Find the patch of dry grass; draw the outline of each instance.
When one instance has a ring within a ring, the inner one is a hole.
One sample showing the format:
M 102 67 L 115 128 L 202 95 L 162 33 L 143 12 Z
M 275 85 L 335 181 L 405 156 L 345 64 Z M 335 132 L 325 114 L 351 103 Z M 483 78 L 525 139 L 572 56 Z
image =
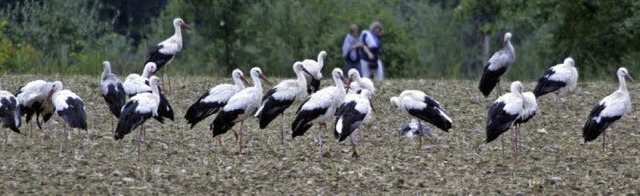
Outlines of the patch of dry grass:
M 372 193 L 383 192 L 396 193 L 513 194 L 518 192 L 529 193 L 637 193 L 640 188 L 640 145 L 638 111 L 634 109 L 615 124 L 618 152 L 613 154 L 610 147 L 602 151 L 599 138 L 596 142 L 582 144 L 581 129 L 589 111 L 599 100 L 617 88 L 617 82 L 580 83 L 577 90 L 567 96 L 560 117 L 555 117 L 555 95 L 549 95 L 542 98 L 538 115 L 522 127 L 523 138 L 519 164 L 514 164 L 511 157 L 510 134 L 506 134 L 505 159 L 501 158 L 500 141 L 484 144 L 484 123 L 487 110 L 495 98 L 494 94 L 474 104 L 471 97 L 480 95 L 476 81 L 454 81 L 428 80 L 423 84 L 416 80 L 389 80 L 376 83 L 378 90 L 374 100 L 375 115 L 358 146 L 361 156 L 359 160 L 352 159 L 348 142 L 338 144 L 331 133 L 325 133 L 326 148 L 331 154 L 330 158 L 318 158 L 317 125 L 302 137 L 293 140 L 289 137 L 281 144 L 279 118 L 266 129 L 259 131 L 256 119 L 248 120 L 245 141 L 245 154 L 242 158 L 235 155 L 238 150 L 232 133 L 224 135 L 223 146 L 219 146 L 207 129 L 214 117 L 208 118 L 190 130 L 182 118 L 187 108 L 208 88 L 230 80 L 198 77 L 175 77 L 171 80 L 173 93 L 169 97 L 178 118 L 163 125 L 154 120 L 150 122 L 142 162 L 136 162 L 136 130 L 121 141 L 113 140 L 110 121 L 115 119 L 110 115 L 98 89 L 99 77 L 21 76 L 2 76 L 3 88 L 13 90 L 33 79 L 61 80 L 67 88 L 75 92 L 84 99 L 89 120 L 89 130 L 81 144 L 76 130 L 72 133 L 71 148 L 64 147 L 64 127 L 60 118 L 54 117 L 58 124 L 49 124 L 43 129 L 29 134 L 29 123 L 20 128 L 27 136 L 10 133 L 10 141 L 2 141 L 0 157 L 0 192 L 12 194 L 33 193 L 37 194 L 94 192 L 101 193 L 273 193 L 329 194 L 342 193 Z M 440 140 L 426 140 L 427 150 L 418 150 L 418 140 L 398 137 L 396 130 L 409 120 L 390 105 L 388 98 L 406 89 L 420 89 L 441 102 L 444 108 L 454 121 L 454 127 L 447 134 L 433 127 L 432 132 L 441 136 Z M 298 103 L 286 111 L 285 125 L 288 130 Z M 632 101 L 640 97 L 637 84 L 629 84 Z M 536 83 L 525 83 L 526 91 L 532 90 Z M 540 134 L 536 129 L 547 129 L 548 134 Z M 508 84 L 502 83 L 503 89 L 507 90 Z M 326 79 L 322 85 L 332 83 Z

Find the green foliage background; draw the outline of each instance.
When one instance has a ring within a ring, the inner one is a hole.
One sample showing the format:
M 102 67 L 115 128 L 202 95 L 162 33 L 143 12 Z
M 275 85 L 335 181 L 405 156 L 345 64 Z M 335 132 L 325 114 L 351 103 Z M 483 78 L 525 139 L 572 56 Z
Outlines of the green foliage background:
M 231 69 L 261 66 L 269 75 L 290 76 L 293 62 L 305 59 L 315 59 L 319 51 L 326 50 L 329 54 L 326 65 L 330 67 L 344 67 L 339 51 L 348 26 L 353 23 L 364 29 L 373 21 L 381 21 L 384 27 L 383 44 L 383 58 L 389 77 L 413 77 L 443 79 L 477 79 L 482 71 L 482 66 L 487 56 L 499 49 L 502 37 L 507 30 L 514 34 L 513 42 L 517 52 L 517 61 L 507 75 L 509 79 L 534 80 L 548 67 L 559 63 L 568 56 L 574 57 L 582 79 L 593 80 L 613 78 L 616 67 L 624 66 L 636 73 L 640 67 L 640 11 L 640 2 L 629 0 L 614 1 L 598 0 L 589 1 L 515 0 L 464 0 L 456 1 L 434 0 L 315 0 L 303 1 L 285 0 L 267 1 L 245 0 L 168 0 L 164 1 L 142 0 L 134 2 L 122 0 L 109 1 L 105 0 L 28 0 L 0 2 L 0 68 L 2 73 L 83 74 L 97 75 L 102 69 L 100 61 L 111 60 L 116 72 L 122 75 L 141 71 L 146 48 L 167 38 L 173 33 L 172 18 L 181 17 L 193 28 L 184 32 L 185 47 L 168 69 L 173 74 L 227 76 Z M 484 38 L 488 38 L 488 51 L 483 51 Z

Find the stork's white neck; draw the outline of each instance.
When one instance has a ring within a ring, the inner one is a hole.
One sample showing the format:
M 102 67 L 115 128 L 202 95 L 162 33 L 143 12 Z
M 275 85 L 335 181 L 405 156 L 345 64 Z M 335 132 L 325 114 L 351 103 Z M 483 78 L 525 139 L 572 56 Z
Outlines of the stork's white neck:
M 262 89 L 262 84 L 260 78 L 258 74 L 253 74 L 251 75 L 254 85 L 255 88 Z
M 149 78 L 151 74 L 150 68 L 146 66 L 145 67 L 143 70 L 142 77 L 147 78 Z
M 232 76 L 235 86 L 242 88 L 245 88 L 245 86 L 242 80 L 238 77 L 234 75 L 233 78 Z
M 343 82 L 340 77 L 338 77 L 334 75 L 333 77 L 335 84 L 338 89 L 338 91 L 339 95 L 343 95 L 346 94 L 345 87 Z
M 619 87 L 618 91 L 627 92 L 627 90 L 625 76 L 621 74 L 618 74 L 619 86 Z
M 322 68 L 324 63 L 324 59 L 322 54 L 321 52 L 318 56 L 317 60 L 318 66 L 320 69 Z
M 103 80 L 105 77 L 106 76 L 111 74 L 112 72 L 111 73 L 111 68 L 110 64 L 106 63 L 105 62 L 103 71 L 102 76 Z

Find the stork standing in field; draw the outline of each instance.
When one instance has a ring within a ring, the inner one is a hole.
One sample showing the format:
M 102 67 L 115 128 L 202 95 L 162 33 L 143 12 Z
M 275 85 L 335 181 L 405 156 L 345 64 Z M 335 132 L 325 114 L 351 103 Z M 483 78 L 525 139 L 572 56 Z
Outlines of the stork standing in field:
M 512 128 L 517 120 L 522 116 L 524 109 L 523 87 L 519 81 L 516 81 L 511 84 L 511 92 L 503 95 L 498 98 L 489 109 L 486 124 L 486 142 L 490 143 L 503 133 Z M 504 139 L 502 138 L 501 140 L 504 154 Z M 518 156 L 515 154 L 514 158 Z M 516 152 L 514 149 L 514 155 Z
M 24 86 L 18 89 L 14 94 L 19 104 L 21 115 L 26 115 L 25 122 L 29 123 L 33 115 L 36 114 L 36 122 L 40 128 L 40 123 L 38 117 L 43 109 L 44 100 L 48 98 L 50 91 L 52 87 L 52 83 L 47 82 L 43 80 L 36 80 L 28 83 Z
M 576 86 L 578 78 L 578 73 L 572 58 L 566 58 L 563 64 L 559 64 L 547 69 L 545 73 L 540 77 L 536 86 L 533 92 L 536 97 L 539 97 L 547 94 L 553 92 L 555 93 L 557 98 L 556 117 L 559 117 L 559 113 L 561 101 L 561 97 L 566 93 L 574 90 Z
M 323 135 L 323 130 L 326 129 L 326 122 L 334 118 L 335 116 L 335 111 L 342 102 L 346 94 L 345 88 L 345 84 L 348 84 L 348 80 L 339 68 L 335 68 L 332 72 L 332 77 L 335 83 L 335 86 L 326 87 L 311 95 L 309 99 L 302 103 L 297 111 L 297 115 L 292 124 L 292 138 L 303 135 L 308 129 L 312 127 L 314 123 L 319 123 L 319 135 L 318 140 L 320 147 L 320 156 L 322 157 L 324 153 L 323 148 L 323 143 L 322 139 Z
M 293 66 L 293 70 L 297 77 L 297 79 L 284 80 L 270 90 L 263 96 L 261 105 L 255 115 L 259 120 L 260 129 L 263 129 L 267 127 L 269 123 L 279 116 L 281 117 L 281 141 L 284 142 L 284 111 L 293 104 L 294 101 L 303 99 L 308 96 L 307 87 L 307 83 L 305 77 L 305 73 L 310 74 L 304 67 L 302 63 L 296 62 Z
M 85 112 L 83 100 L 76 94 L 69 90 L 61 90 L 58 88 L 56 88 L 54 93 L 51 98 L 53 104 L 55 108 L 56 113 L 72 128 L 80 129 L 79 133 L 81 141 L 81 147 L 83 138 L 81 130 L 87 130 L 86 112 Z M 65 129 L 66 135 L 66 139 L 69 147 L 69 140 L 70 134 L 68 129 Z
M 310 77 L 306 80 L 311 82 L 311 86 L 307 88 L 308 94 L 312 94 L 320 89 L 320 84 L 321 80 L 323 77 L 321 72 L 324 64 L 324 59 L 325 59 L 327 55 L 326 51 L 323 50 L 318 54 L 317 61 L 309 59 L 306 59 L 302 61 L 302 63 L 307 71 L 308 73 L 308 77 Z
M 8 91 L 0 90 L 0 119 L 3 124 L 3 128 L 8 128 L 17 133 L 20 134 L 20 130 L 18 128 L 20 127 L 21 123 L 20 107 L 18 102 L 15 96 Z M 7 142 L 7 135 L 4 130 L 4 141 Z
M 452 121 L 449 116 L 445 114 L 439 102 L 426 95 L 424 92 L 417 90 L 405 90 L 397 97 L 393 97 L 390 99 L 391 103 L 395 105 L 402 111 L 421 120 L 428 122 L 434 125 L 440 129 L 446 132 L 452 127 Z M 421 134 L 420 137 L 419 149 L 422 149 L 423 143 L 423 134 Z M 418 127 L 422 127 L 420 120 Z
M 510 40 L 512 36 L 511 33 L 507 32 L 504 37 L 502 49 L 493 54 L 493 55 L 485 65 L 482 77 L 479 84 L 479 89 L 486 98 L 497 85 L 498 87 L 498 96 L 502 95 L 501 94 L 501 89 L 499 84 L 500 78 L 507 70 L 510 65 L 514 62 L 516 57 L 514 48 L 511 43 Z
M 336 115 L 335 130 L 334 134 L 336 138 L 341 142 L 347 138 L 345 137 L 350 137 L 353 152 L 352 157 L 358 158 L 359 156 L 356 150 L 356 145 L 353 136 L 350 135 L 363 124 L 367 122 L 370 118 L 373 109 L 370 100 L 371 96 L 371 92 L 365 89 L 361 89 L 355 92 L 347 94 L 343 102 L 336 111 Z
M 183 43 L 181 29 L 185 28 L 189 30 L 189 26 L 180 18 L 175 18 L 173 21 L 173 25 L 175 30 L 174 35 L 165 40 L 161 42 L 157 45 L 149 49 L 145 63 L 153 62 L 157 65 L 157 69 L 153 72 L 160 70 L 164 65 L 169 64 L 173 60 L 175 56 L 183 47 Z
M 158 109 L 160 101 L 160 98 L 158 86 L 159 80 L 157 77 L 153 77 L 150 81 L 150 85 L 153 91 L 140 93 L 134 96 L 126 103 L 121 112 L 121 115 L 118 121 L 116 132 L 114 136 L 115 140 L 123 139 L 124 136 L 141 125 L 142 125 L 138 135 L 138 161 L 140 158 L 141 150 L 141 146 L 145 129 L 145 121 L 150 118 L 158 115 Z
M 119 118 L 121 110 L 124 105 L 126 101 L 126 94 L 122 83 L 120 79 L 116 75 L 111 72 L 111 64 L 107 61 L 103 62 L 104 69 L 101 78 L 101 90 L 102 96 L 107 104 L 111 113 L 117 118 Z M 111 119 L 111 123 L 112 129 L 115 133 L 113 119 Z
M 127 95 L 131 97 L 144 92 L 151 92 L 152 89 L 149 83 L 149 79 L 153 77 L 153 73 L 157 70 L 155 62 L 148 62 L 143 71 L 142 75 L 134 74 L 130 74 L 125 81 L 123 85 L 125 91 Z M 160 99 L 160 105 L 158 111 L 159 115 L 153 117 L 161 123 L 164 123 L 164 118 L 168 118 L 173 121 L 174 119 L 174 113 L 170 104 L 166 97 L 162 91 L 160 84 L 158 84 Z
M 628 72 L 626 68 L 623 67 L 618 69 L 617 73 L 617 77 L 619 81 L 619 88 L 615 92 L 604 98 L 592 109 L 586 122 L 583 128 L 583 135 L 585 142 L 588 142 L 596 139 L 601 134 L 603 134 L 602 143 L 603 151 L 605 147 L 606 134 L 604 132 L 609 126 L 622 117 L 625 113 L 629 111 L 631 107 L 631 103 L 629 93 L 626 86 L 625 78 L 635 82 Z M 615 144 L 615 139 L 612 135 L 612 147 L 614 152 L 616 151 Z
M 157 69 L 157 65 L 152 62 L 148 62 L 145 66 L 141 75 L 134 73 L 130 74 L 125 80 L 123 87 L 126 94 L 130 97 L 132 97 L 139 93 L 147 92 L 151 92 L 151 87 L 147 84 L 149 79 Z
M 266 83 L 271 84 L 271 82 L 265 76 L 260 68 L 255 67 L 251 69 L 250 74 L 255 86 L 246 88 L 231 97 L 227 103 L 213 121 L 210 126 L 214 137 L 218 135 L 226 133 L 230 128 L 231 130 L 236 123 L 240 122 L 239 139 L 239 155 L 242 155 L 242 147 L 244 127 L 243 123 L 245 119 L 253 115 L 258 109 L 263 93 L 262 84 L 260 80 L 263 79 Z
M 196 102 L 189 107 L 185 115 L 185 118 L 191 126 L 190 125 L 191 129 L 199 122 L 211 115 L 216 113 L 226 105 L 231 97 L 239 92 L 249 85 L 240 69 L 235 69 L 232 73 L 232 78 L 235 84 L 221 84 L 216 86 L 212 88 L 201 96 Z M 232 129 L 231 129 L 238 140 L 238 134 Z M 218 143 L 221 144 L 221 137 L 218 137 Z
M 47 82 L 43 80 L 37 80 L 28 83 L 28 84 L 20 88 L 15 94 L 16 98 L 20 105 L 21 116 L 22 115 L 26 114 L 26 122 L 29 122 L 33 114 L 36 114 L 36 121 L 39 128 L 42 129 L 41 123 L 38 117 L 42 115 L 43 122 L 46 122 L 50 119 L 54 112 L 54 108 L 50 101 L 51 96 L 56 88 L 62 88 L 62 83 L 59 81 L 51 82 Z

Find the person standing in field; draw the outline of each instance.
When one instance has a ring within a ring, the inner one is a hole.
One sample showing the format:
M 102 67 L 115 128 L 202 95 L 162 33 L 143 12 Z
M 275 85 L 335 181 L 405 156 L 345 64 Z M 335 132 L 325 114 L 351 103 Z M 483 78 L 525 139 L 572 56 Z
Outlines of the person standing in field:
M 342 47 L 342 57 L 345 61 L 346 66 L 345 73 L 351 69 L 355 69 L 362 74 L 360 63 L 360 55 L 358 49 L 362 48 L 362 44 L 359 43 L 357 39 L 359 37 L 358 26 L 354 24 L 350 24 L 349 31 L 345 37 Z
M 370 26 L 368 30 L 363 30 L 359 38 L 360 43 L 362 43 L 361 58 L 361 68 L 362 76 L 365 77 L 370 78 L 374 75 L 376 80 L 382 80 L 384 77 L 384 71 L 382 62 L 380 57 L 381 51 L 381 38 L 383 31 L 382 24 L 379 22 L 373 22 Z

